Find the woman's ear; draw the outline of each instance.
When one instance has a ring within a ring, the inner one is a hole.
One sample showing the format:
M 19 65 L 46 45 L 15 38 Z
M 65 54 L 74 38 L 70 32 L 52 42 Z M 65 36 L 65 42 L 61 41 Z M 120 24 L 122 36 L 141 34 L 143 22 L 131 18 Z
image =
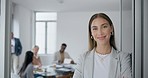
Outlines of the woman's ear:
M 115 31 L 112 29 L 114 29 L 112 25 L 111 26 L 111 32 Z
M 114 35 L 113 30 L 114 32 L 114 29 L 112 25 L 111 28 L 111 33 L 110 31 L 111 35 Z

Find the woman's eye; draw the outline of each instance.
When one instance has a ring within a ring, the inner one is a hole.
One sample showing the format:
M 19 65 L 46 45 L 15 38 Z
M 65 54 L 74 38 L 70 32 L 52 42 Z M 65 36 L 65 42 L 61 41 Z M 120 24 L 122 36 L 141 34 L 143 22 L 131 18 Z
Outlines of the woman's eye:
M 107 28 L 107 26 L 103 26 L 103 28 Z
M 92 28 L 93 30 L 97 30 L 97 28 Z

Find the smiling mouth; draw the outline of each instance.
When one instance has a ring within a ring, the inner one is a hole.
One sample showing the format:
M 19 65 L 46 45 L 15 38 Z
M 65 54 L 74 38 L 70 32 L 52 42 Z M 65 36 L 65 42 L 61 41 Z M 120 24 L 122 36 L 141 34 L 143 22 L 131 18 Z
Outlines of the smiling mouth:
M 102 37 L 97 37 L 97 39 L 102 40 L 104 40 L 106 36 L 100 36 Z

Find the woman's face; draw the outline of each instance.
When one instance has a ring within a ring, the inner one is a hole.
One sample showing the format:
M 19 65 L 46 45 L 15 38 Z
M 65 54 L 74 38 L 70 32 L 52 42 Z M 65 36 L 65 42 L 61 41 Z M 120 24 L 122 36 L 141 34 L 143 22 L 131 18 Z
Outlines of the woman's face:
M 111 27 L 109 23 L 106 19 L 99 17 L 97 18 L 92 21 L 91 28 L 91 34 L 96 42 L 97 42 L 98 45 L 102 45 L 109 44 L 110 40 L 111 33 L 113 30 L 112 25 Z

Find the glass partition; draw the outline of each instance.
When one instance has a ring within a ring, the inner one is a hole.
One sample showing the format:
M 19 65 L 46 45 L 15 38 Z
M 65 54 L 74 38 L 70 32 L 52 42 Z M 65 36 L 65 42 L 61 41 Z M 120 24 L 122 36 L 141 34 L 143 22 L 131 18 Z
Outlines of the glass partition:
M 136 3 L 133 3 L 131 2 L 135 0 L 120 0 L 116 2 L 114 2 L 118 5 L 115 7 L 119 7 L 115 10 L 107 10 L 109 9 L 104 10 L 100 10 L 100 9 L 92 11 L 93 10 L 86 12 L 87 13 L 81 12 L 80 14 L 76 14 L 84 17 L 82 18 L 85 18 L 85 14 L 90 16 L 95 13 L 98 12 L 104 12 L 108 14 L 112 19 L 114 23 L 115 27 L 116 34 L 116 38 L 118 49 L 121 51 L 127 52 L 132 54 L 132 58 L 133 78 L 134 78 L 135 74 L 134 75 L 135 67 L 135 52 L 134 54 L 135 48 L 135 33 L 133 19 L 134 19 L 133 14 L 133 10 L 132 6 Z M 37 44 L 43 45 L 41 44 L 46 43 L 44 40 L 46 39 L 40 39 L 43 35 L 42 36 L 41 31 L 39 31 L 41 26 L 46 24 L 47 26 L 50 25 L 52 27 L 52 26 L 57 25 L 57 29 L 58 29 L 57 32 L 55 32 L 53 31 L 53 33 L 57 34 L 58 31 L 58 35 L 60 39 L 56 39 L 60 41 L 55 41 L 54 43 L 56 43 L 54 46 L 56 46 L 60 44 L 62 37 L 59 31 L 58 30 L 62 29 L 62 26 L 60 29 L 60 27 L 58 28 L 58 25 L 60 24 L 50 23 L 43 23 L 42 20 L 43 21 L 41 17 L 43 17 L 45 16 L 41 16 L 39 17 L 37 17 L 37 21 L 41 21 L 37 23 L 36 22 L 37 27 L 36 28 L 38 31 L 37 30 L 36 34 L 40 34 L 40 36 L 36 36 L 36 37 L 41 40 L 36 40 L 38 41 L 44 41 L 42 42 Z M 53 42 L 47 41 L 49 44 L 45 45 L 41 47 L 41 48 L 45 46 L 49 46 L 46 50 L 49 51 L 50 51 L 49 47 L 52 48 L 53 46 L 49 45 L 51 42 L 52 44 Z M 49 40 L 51 36 L 52 33 L 47 32 L 47 40 Z M 47 27 L 45 29 L 44 27 L 43 31 L 48 31 L 46 30 L 52 31 L 52 29 L 52 28 L 51 29 Z M 25 34 L 27 30 L 24 29 L 24 31 L 20 31 L 20 33 Z M 75 22 L 82 25 L 87 25 L 87 22 L 83 21 L 86 24 L 82 24 L 79 22 Z M 76 52 L 83 51 L 86 46 L 80 50 L 76 50 Z M 58 19 L 52 17 L 49 18 L 51 19 L 60 21 Z M 19 4 L 20 3 L 12 0 L 13 3 Z M 32 47 L 32 45 L 28 45 L 30 46 L 24 49 L 28 49 Z M 79 12 L 74 12 L 74 13 L 70 13 L 74 15 L 72 16 L 75 17 L 74 14 Z M 89 6 L 86 7 L 89 7 L 93 5 L 87 4 L 85 4 Z M 74 41 L 71 45 L 76 45 Z M 75 56 L 73 57 L 78 56 L 79 52 L 77 55 L 73 54 Z M 29 42 L 33 42 L 32 40 L 28 40 Z M 57 15 L 58 18 L 58 14 L 60 15 L 60 11 Z M 61 14 L 63 13 L 64 16 L 64 13 L 65 12 L 61 12 Z M 53 51 L 55 51 L 55 48 L 53 48 Z M 43 51 L 46 49 L 40 49 Z M 98 6 L 93 6 L 96 7 L 100 7 Z M 53 14 L 53 16 L 56 16 L 56 15 Z M 20 25 L 20 29 L 22 28 Z M 31 28 L 26 28 L 28 29 L 32 28 L 30 27 Z M 25 41 L 25 39 L 22 39 L 23 40 Z M 110 6 L 110 4 L 107 5 Z M 39 13 L 38 13 L 39 15 L 41 14 Z M 88 16 L 87 20 L 89 18 Z M 67 28 L 69 28 L 68 25 Z M 55 28 L 53 28 L 54 31 Z M 32 34 L 32 32 L 29 33 Z M 46 34 L 44 32 L 42 33 Z M 26 46 L 27 45 L 23 46 L 26 47 Z M 21 5 L 24 6 L 26 5 Z M 65 18 L 67 17 L 62 17 Z M 67 24 L 62 24 L 65 25 Z M 37 33 L 39 32 L 40 32 L 41 33 Z M 20 19 L 22 19 L 21 17 Z M 31 24 L 30 26 L 32 26 Z M 82 32 L 81 30 L 80 32 Z M 76 35 L 75 33 L 74 35 Z M 68 36 L 70 36 L 69 34 Z M 21 39 L 21 35 L 20 38 Z M 71 48 L 70 46 L 69 48 Z M 72 50 L 74 50 L 73 48 Z M 23 54 L 22 56 L 24 56 Z M 10 61 L 9 59 L 8 61 Z M 22 59 L 21 61 L 23 61 Z M 70 17 L 70 14 L 69 15 Z M 46 20 L 46 17 L 45 18 Z M 21 23 L 20 24 L 21 26 Z M 49 53 L 50 55 L 50 52 Z

